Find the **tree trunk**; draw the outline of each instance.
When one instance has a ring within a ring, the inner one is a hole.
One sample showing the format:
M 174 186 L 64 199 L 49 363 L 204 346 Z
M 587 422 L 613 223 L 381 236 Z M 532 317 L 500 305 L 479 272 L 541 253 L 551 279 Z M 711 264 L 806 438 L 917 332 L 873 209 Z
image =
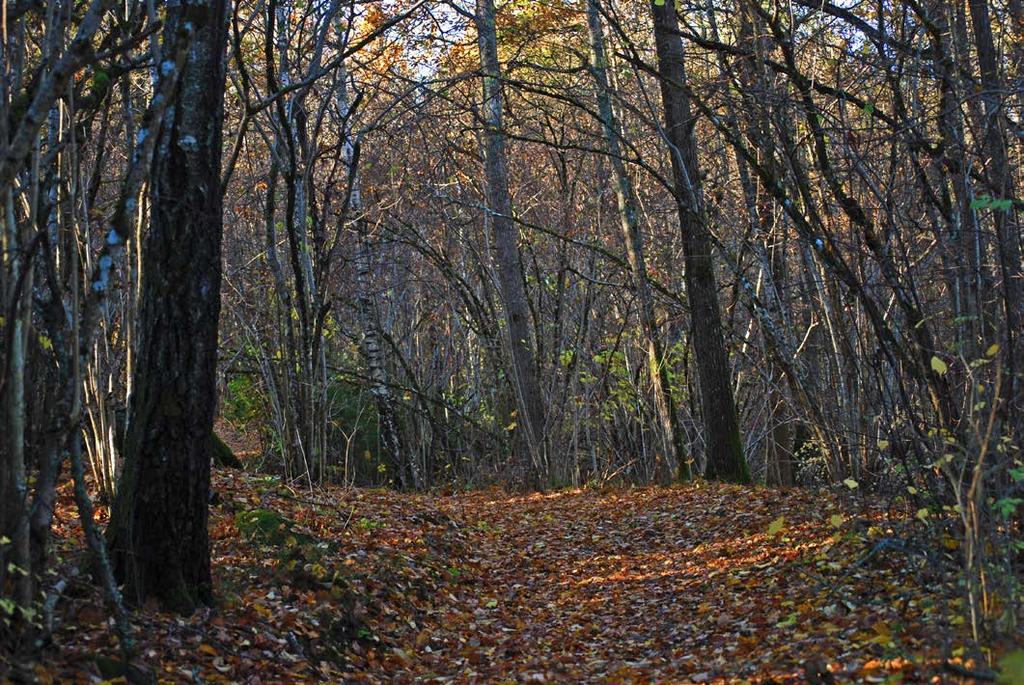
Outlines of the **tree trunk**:
M 983 144 L 986 179 L 994 197 L 999 200 L 1011 200 L 1015 193 L 1014 179 L 1009 159 L 1003 122 L 1004 110 L 1002 104 L 1002 79 L 986 0 L 970 0 L 969 5 L 983 90 L 981 96 L 984 109 L 984 133 Z M 1009 209 L 992 209 L 1000 271 L 1005 322 L 1003 333 L 1003 356 L 1006 365 L 1002 395 L 1011 411 L 1016 397 L 1017 373 L 1022 362 L 1018 351 L 1022 303 L 1021 284 L 1020 228 L 1016 219 L 1017 209 L 1011 204 Z
M 539 487 L 544 460 L 545 413 L 530 334 L 528 304 L 518 243 L 518 230 L 513 220 L 508 178 L 505 138 L 502 128 L 503 103 L 495 23 L 495 9 L 493 0 L 476 0 L 476 23 L 481 64 L 484 75 L 484 148 L 487 201 L 497 263 L 497 275 L 505 316 L 512 368 L 511 377 L 518 405 L 518 431 L 524 438 L 528 459 L 522 466 L 527 487 Z
M 602 24 L 597 0 L 587 0 L 587 16 L 591 47 L 591 71 L 595 81 L 599 115 L 601 119 L 603 135 L 615 178 L 615 192 L 620 220 L 637 300 L 642 331 L 647 343 L 650 375 L 654 391 L 656 406 L 667 443 L 672 449 L 679 479 L 688 480 L 691 474 L 690 464 L 683 441 L 669 380 L 669 373 L 662 342 L 658 334 L 653 297 L 647 271 L 643 237 L 639 223 L 638 204 L 633 186 L 627 174 L 620 142 L 622 133 L 613 111 L 608 75 Z
M 147 132 L 159 136 L 151 185 L 151 221 L 143 255 L 144 265 L 140 298 L 139 355 L 135 373 L 126 448 L 126 460 L 108 531 L 115 571 L 129 599 L 138 603 L 153 595 L 170 609 L 185 611 L 212 600 L 207 520 L 210 472 L 210 439 L 215 407 L 215 375 L 220 292 L 222 217 L 220 170 L 225 72 L 226 1 L 211 0 L 210 4 L 168 5 L 165 31 L 174 31 L 190 21 L 195 31 L 187 62 L 160 131 Z
M 357 286 L 356 299 L 358 319 L 362 334 L 360 348 L 366 363 L 371 393 L 375 400 L 378 416 L 380 443 L 385 458 L 395 470 L 396 481 L 400 487 L 420 489 L 425 485 L 418 460 L 411 451 L 404 448 L 384 353 L 377 300 L 372 288 L 371 279 L 373 256 L 366 220 L 362 215 L 363 210 L 360 178 L 358 170 L 359 160 L 358 143 L 352 130 L 352 112 L 347 89 L 347 71 L 342 64 L 337 77 L 336 99 L 338 107 L 338 123 L 342 138 L 342 157 L 348 173 L 349 186 L 346 219 L 354 217 L 357 244 L 355 256 Z
M 423 488 L 423 481 L 418 462 L 412 453 L 404 449 L 398 422 L 394 396 L 391 389 L 379 327 L 380 323 L 376 299 L 371 288 L 372 250 L 364 219 L 356 218 L 357 244 L 355 261 L 357 284 L 357 311 L 362 334 L 360 345 L 367 367 L 371 393 L 374 398 L 378 416 L 380 444 L 384 459 L 395 469 L 395 478 L 399 487 L 417 489 Z M 359 211 L 354 203 L 350 207 L 355 211 Z
M 7 499 L 11 521 L 1 521 L 0 535 L 8 533 L 12 550 L 11 559 L 0 557 L 4 562 L 0 577 L 1 582 L 8 571 L 14 574 L 14 599 L 17 605 L 25 611 L 30 610 L 33 594 L 33 570 L 30 565 L 29 498 L 25 444 L 27 436 L 26 374 L 28 359 L 28 333 L 31 322 L 31 270 L 23 256 L 10 257 L 9 266 L 12 295 L 10 305 L 4 301 L 5 310 L 14 312 L 11 328 L 8 365 L 9 373 L 4 401 L 5 407 L 7 452 L 3 475 L 8 479 L 1 493 Z M 3 206 L 6 244 L 12 256 L 25 250 L 25 237 L 21 226 L 15 218 L 13 192 L 8 188 Z
M 757 237 L 751 242 L 763 275 L 763 298 L 775 321 L 785 321 L 784 311 L 785 303 L 776 285 L 786 281 L 785 225 L 772 220 L 773 210 L 769 195 L 761 188 L 743 156 L 733 149 L 751 229 Z M 760 160 L 768 165 L 775 158 L 770 130 L 770 109 L 760 109 L 769 99 L 770 84 L 761 61 L 766 50 L 756 16 L 744 4 L 738 16 L 738 36 L 740 45 L 750 51 L 751 57 L 741 60 L 737 66 L 736 75 L 745 92 L 743 102 L 750 115 L 746 133 L 748 140 L 757 141 Z M 765 484 L 786 487 L 795 485 L 792 433 L 786 413 L 786 402 L 781 386 L 788 373 L 778 359 L 779 353 L 766 350 L 773 344 L 771 333 L 763 334 L 767 365 L 767 397 L 769 430 L 765 440 Z M 724 57 L 719 55 L 723 77 L 727 71 Z M 714 21 L 714 10 L 709 3 L 709 20 Z M 728 106 L 729 117 L 735 118 L 734 107 Z M 757 97 L 765 98 L 763 103 L 754 102 Z
M 665 136 L 670 150 L 683 244 L 685 267 L 685 285 L 691 311 L 691 333 L 701 395 L 703 421 L 707 435 L 706 478 L 748 483 L 750 476 L 741 441 L 717 298 L 717 288 L 711 252 L 711 238 L 704 216 L 700 174 L 689 98 L 686 92 L 686 77 L 683 49 L 673 2 L 651 4 L 665 121 Z

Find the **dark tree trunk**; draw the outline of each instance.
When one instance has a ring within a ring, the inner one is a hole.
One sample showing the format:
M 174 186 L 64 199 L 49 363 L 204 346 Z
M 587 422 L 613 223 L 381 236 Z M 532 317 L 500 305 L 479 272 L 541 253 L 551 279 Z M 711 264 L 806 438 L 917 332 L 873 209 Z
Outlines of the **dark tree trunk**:
M 151 183 L 151 222 L 144 247 L 140 313 L 139 357 L 134 377 L 126 445 L 126 462 L 114 503 L 108 535 L 116 574 L 128 599 L 139 603 L 151 595 L 173 610 L 187 611 L 212 599 L 207 521 L 210 472 L 210 441 L 215 405 L 215 372 L 220 293 L 222 218 L 220 170 L 225 71 L 226 1 L 214 0 L 167 6 L 166 31 L 175 31 L 190 21 L 195 31 L 188 60 L 160 131 L 148 133 L 159 136 Z
M 711 237 L 705 221 L 696 143 L 693 131 L 694 121 L 687 92 L 683 47 L 679 35 L 673 2 L 651 2 L 665 121 L 665 135 L 669 145 L 674 176 L 674 192 L 679 212 L 685 264 L 685 285 L 690 306 L 691 333 L 701 395 L 703 420 L 707 436 L 707 448 L 705 474 L 707 478 L 748 483 L 750 477 L 741 442 L 728 362 L 724 342 L 711 249 Z
M 546 457 L 544 448 L 546 420 L 529 324 L 529 306 L 523 275 L 517 228 L 512 217 L 511 195 L 509 191 L 505 135 L 502 129 L 503 103 L 495 23 L 495 9 L 493 0 L 476 0 L 476 24 L 481 64 L 484 75 L 484 161 L 487 190 L 487 202 L 493 234 L 493 242 L 497 265 L 497 275 L 506 322 L 512 369 L 511 378 L 517 400 L 519 428 L 517 434 L 523 435 L 529 462 L 521 466 L 527 487 L 539 487 Z
M 1002 79 L 986 0 L 970 0 L 969 5 L 982 84 L 981 98 L 984 108 L 984 136 L 983 143 L 986 179 L 994 196 L 1002 201 L 1014 198 L 1015 184 L 1007 147 L 1003 122 Z M 1012 412 L 1018 383 L 1017 373 L 1022 362 L 1020 358 L 1019 341 L 1022 314 L 1020 232 L 1016 209 L 1012 204 L 1008 210 L 997 209 L 993 211 L 1005 322 L 1003 333 L 1003 354 L 1006 364 L 1002 394 Z

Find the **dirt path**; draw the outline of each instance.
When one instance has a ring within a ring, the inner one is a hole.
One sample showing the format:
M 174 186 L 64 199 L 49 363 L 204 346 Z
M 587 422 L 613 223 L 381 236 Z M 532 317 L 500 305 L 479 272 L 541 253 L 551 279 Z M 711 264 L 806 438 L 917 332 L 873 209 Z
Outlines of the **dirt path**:
M 920 610 L 898 601 L 910 580 L 901 570 L 903 558 L 846 573 L 838 560 L 850 552 L 838 549 L 840 514 L 828 500 L 810 495 L 714 486 L 601 494 L 569 493 L 519 498 L 473 495 L 444 499 L 438 506 L 452 518 L 474 529 L 464 567 L 454 571 L 461 579 L 426 616 L 412 644 L 397 647 L 395 658 L 385 660 L 387 673 L 367 671 L 359 679 L 399 682 L 623 682 L 802 681 L 806 669 L 832 664 L 840 679 L 915 677 L 919 664 L 935 656 L 925 652 Z M 769 535 L 770 526 L 781 517 L 779 534 Z
M 442 497 L 334 487 L 309 492 L 286 487 L 277 478 L 224 470 L 214 474 L 220 502 L 210 511 L 216 605 L 184 618 L 147 605 L 132 613 L 141 661 L 164 682 L 268 684 L 308 682 L 385 683 L 836 683 L 958 682 L 941 669 L 943 657 L 964 655 L 966 625 L 957 625 L 956 549 L 926 562 L 897 546 L 917 535 L 914 519 L 896 520 L 820 493 L 715 485 L 592 492 L 579 491 L 517 497 L 494 491 Z M 98 682 L 100 659 L 119 657 L 100 592 L 93 583 L 75 581 L 60 606 L 53 646 L 38 663 L 23 665 L 43 682 Z M 69 555 L 82 548 L 71 514 L 70 494 L 62 492 L 58 548 Z M 832 674 L 806 680 L 807 668 Z

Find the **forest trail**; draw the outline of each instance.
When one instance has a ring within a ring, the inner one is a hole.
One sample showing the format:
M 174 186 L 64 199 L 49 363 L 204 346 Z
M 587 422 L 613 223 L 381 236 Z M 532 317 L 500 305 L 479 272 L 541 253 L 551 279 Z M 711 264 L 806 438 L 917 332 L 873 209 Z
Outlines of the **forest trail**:
M 905 559 L 887 559 L 870 571 L 850 570 L 841 562 L 854 552 L 839 530 L 845 517 L 834 502 L 804 493 L 715 485 L 682 488 L 560 493 L 522 497 L 467 495 L 443 500 L 441 509 L 475 528 L 471 555 L 465 560 L 472 577 L 432 617 L 421 652 L 405 666 L 411 680 L 439 677 L 490 682 L 699 682 L 797 678 L 803 682 L 806 667 L 834 663 L 843 676 L 869 679 L 917 673 L 913 661 L 898 656 L 927 646 L 908 624 L 923 616 L 896 601 L 910 580 Z
M 218 501 L 210 510 L 217 606 L 183 619 L 145 606 L 134 614 L 141 660 L 164 681 L 205 683 L 338 682 L 388 683 L 663 682 L 834 682 L 828 676 L 807 681 L 805 671 L 828 667 L 835 682 L 952 682 L 941 661 L 967 643 L 964 625 L 956 626 L 957 602 L 941 559 L 923 560 L 898 546 L 914 537 L 914 519 L 860 506 L 850 494 L 841 498 L 803 491 L 707 484 L 667 488 L 582 490 L 515 496 L 497 490 L 440 496 L 402 494 L 380 490 L 325 488 L 312 493 L 286 487 L 271 477 L 220 470 L 213 475 Z M 59 681 L 95 678 L 97 656 L 118 657 L 96 590 L 85 584 L 60 605 L 60 662 L 42 669 Z

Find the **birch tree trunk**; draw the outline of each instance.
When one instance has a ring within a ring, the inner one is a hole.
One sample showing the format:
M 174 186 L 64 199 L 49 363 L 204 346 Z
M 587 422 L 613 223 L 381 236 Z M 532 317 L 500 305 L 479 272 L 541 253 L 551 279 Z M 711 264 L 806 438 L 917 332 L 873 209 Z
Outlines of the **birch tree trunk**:
M 378 415 L 381 448 L 386 458 L 396 468 L 399 485 L 419 489 L 425 485 L 418 461 L 412 452 L 404 449 L 396 411 L 396 403 L 392 392 L 383 349 L 379 313 L 371 282 L 373 254 L 363 210 L 361 188 L 358 170 L 358 150 L 351 125 L 351 113 L 346 81 L 348 75 L 343 65 L 338 72 L 337 98 L 339 113 L 339 125 L 342 129 L 342 154 L 349 180 L 347 215 L 355 218 L 357 241 L 355 260 L 357 283 L 357 312 L 362 334 L 360 348 L 365 359 Z

